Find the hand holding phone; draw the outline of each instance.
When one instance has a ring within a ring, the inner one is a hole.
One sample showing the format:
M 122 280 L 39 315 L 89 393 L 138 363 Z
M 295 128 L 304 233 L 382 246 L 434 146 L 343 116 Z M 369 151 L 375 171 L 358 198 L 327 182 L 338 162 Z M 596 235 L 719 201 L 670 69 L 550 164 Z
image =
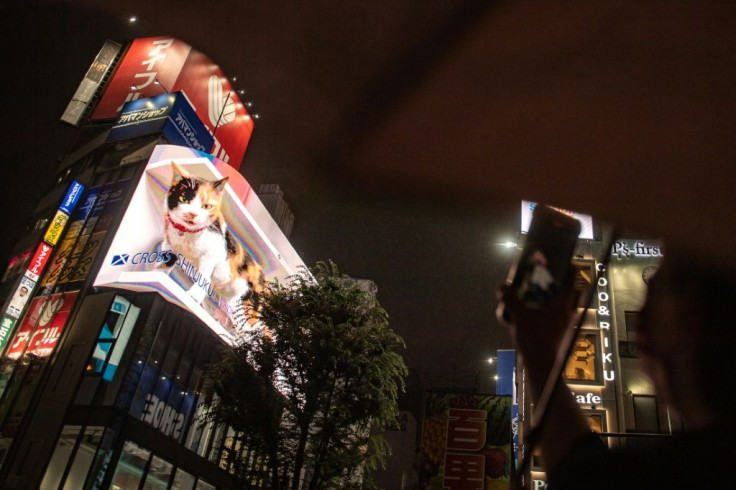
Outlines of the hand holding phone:
M 511 285 L 516 292 L 518 298 L 527 308 L 540 308 L 555 296 L 558 291 L 567 281 L 576 242 L 581 230 L 580 221 L 550 207 L 538 204 L 535 209 L 524 247 L 515 265 L 511 269 L 509 274 L 513 277 Z

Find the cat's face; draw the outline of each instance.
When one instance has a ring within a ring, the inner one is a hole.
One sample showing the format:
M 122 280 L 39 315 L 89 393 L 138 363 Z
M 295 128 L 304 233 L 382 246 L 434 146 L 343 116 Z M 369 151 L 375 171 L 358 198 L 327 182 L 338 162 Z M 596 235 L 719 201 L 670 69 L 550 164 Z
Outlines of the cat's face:
M 206 227 L 215 221 L 220 214 L 220 207 L 227 178 L 217 181 L 210 181 L 191 175 L 172 163 L 173 177 L 166 200 L 168 213 L 172 221 L 190 230 L 197 230 Z

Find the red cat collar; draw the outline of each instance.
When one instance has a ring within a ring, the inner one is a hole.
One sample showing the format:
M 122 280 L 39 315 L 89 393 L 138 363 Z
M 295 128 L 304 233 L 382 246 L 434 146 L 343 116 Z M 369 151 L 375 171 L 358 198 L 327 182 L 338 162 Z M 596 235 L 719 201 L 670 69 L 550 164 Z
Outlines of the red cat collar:
M 170 213 L 167 212 L 166 217 L 167 215 L 168 222 L 177 230 L 181 232 L 196 233 L 201 231 L 205 229 L 206 227 L 207 226 L 196 229 L 191 229 L 187 228 L 182 225 L 177 223 L 171 218 Z

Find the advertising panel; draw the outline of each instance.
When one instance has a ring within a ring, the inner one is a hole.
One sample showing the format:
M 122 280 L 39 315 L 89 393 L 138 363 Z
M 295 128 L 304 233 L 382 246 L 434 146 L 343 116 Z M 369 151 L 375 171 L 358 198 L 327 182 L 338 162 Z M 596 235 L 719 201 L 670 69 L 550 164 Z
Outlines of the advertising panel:
M 107 137 L 107 141 L 115 141 L 159 133 L 163 133 L 169 142 L 177 145 L 181 144 L 200 151 L 209 152 L 213 145 L 214 139 L 197 115 L 186 97 L 179 92 L 160 95 L 128 102 L 123 107 Z
M 497 373 L 498 379 L 496 383 L 496 395 L 511 395 L 511 401 L 512 454 L 515 467 L 518 461 L 518 425 L 519 421 L 518 408 L 518 400 L 516 390 L 517 385 L 516 378 L 516 351 L 513 349 L 499 349 L 497 352 Z
M 48 243 L 41 241 L 36 250 L 14 293 L 6 307 L 3 318 L 19 318 L 22 312 L 31 296 L 40 277 L 49 262 L 56 243 L 64 231 L 70 216 L 79 201 L 84 190 L 84 186 L 75 180 L 69 186 L 56 214 L 43 237 Z M 11 333 L 15 322 L 4 320 L 3 325 L 0 329 L 0 351 L 4 348 Z
M 123 47 L 118 44 L 108 40 L 106 41 L 82 80 L 62 116 L 61 120 L 77 127 L 87 108 L 102 80 L 111 68 L 113 61 Z
M 182 91 L 192 104 L 199 118 L 214 135 L 214 146 L 207 151 L 237 169 L 240 165 L 253 129 L 254 124 L 231 84 L 217 65 L 206 56 L 180 40 L 165 37 L 137 38 L 131 44 L 92 115 L 92 119 L 107 119 L 116 117 L 123 107 L 124 103 L 169 92 Z
M 31 250 L 30 248 L 11 258 L 10 259 L 0 282 L 4 282 L 18 276 L 24 269 L 31 257 L 32 248 Z
M 425 399 L 420 461 L 419 488 L 435 490 L 455 489 L 492 490 L 509 488 L 510 481 L 511 441 L 511 397 L 502 395 L 463 394 L 427 392 Z
M 67 319 L 78 295 L 78 291 L 38 297 L 33 300 L 27 313 L 23 319 L 5 355 L 16 360 L 24 353 L 33 355 L 37 357 L 46 357 L 51 354 L 66 324 Z
M 552 206 L 555 209 L 581 221 L 581 232 L 578 238 L 593 240 L 594 238 L 592 216 Z M 521 210 L 521 233 L 527 233 L 532 219 L 533 212 L 537 203 L 529 201 L 522 201 Z
M 169 301 L 190 311 L 226 340 L 230 341 L 238 332 L 252 328 L 248 298 L 251 291 L 262 286 L 262 280 L 283 279 L 294 274 L 303 263 L 244 178 L 233 168 L 210 155 L 187 148 L 170 145 L 159 145 L 155 149 L 139 182 L 97 276 L 94 286 L 107 286 L 139 291 L 156 291 Z

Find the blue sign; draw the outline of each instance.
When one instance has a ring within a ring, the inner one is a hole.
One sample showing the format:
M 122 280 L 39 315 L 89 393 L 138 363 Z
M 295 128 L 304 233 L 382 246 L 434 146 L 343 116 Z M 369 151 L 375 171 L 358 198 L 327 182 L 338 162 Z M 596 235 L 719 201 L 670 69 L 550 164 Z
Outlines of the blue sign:
M 514 463 L 518 462 L 518 408 L 515 381 L 516 351 L 512 349 L 499 349 L 497 352 L 497 370 L 498 380 L 496 386 L 496 395 L 512 395 L 511 419 L 512 429 L 512 448 Z
M 180 385 L 175 378 L 164 374 L 157 366 L 146 363 L 144 364 L 133 364 L 130 369 L 140 374 L 140 380 L 136 389 L 129 411 L 132 416 L 154 427 L 167 436 L 182 441 L 191 422 L 192 410 L 195 405 L 195 393 Z
M 514 377 L 516 359 L 515 350 L 509 349 L 501 349 L 497 351 L 497 370 L 498 380 L 496 384 L 496 395 L 515 395 L 514 385 L 515 381 Z M 517 402 L 514 398 L 513 403 Z
M 84 189 L 84 186 L 74 179 L 72 183 L 69 187 L 66 194 L 63 199 L 59 209 L 68 215 L 71 215 L 78 202 L 80 199 Z
M 214 139 L 185 96 L 180 92 L 175 92 L 128 102 L 124 104 L 106 141 L 110 142 L 156 134 L 162 134 L 170 144 L 186 146 L 201 151 L 209 153 L 213 147 Z

